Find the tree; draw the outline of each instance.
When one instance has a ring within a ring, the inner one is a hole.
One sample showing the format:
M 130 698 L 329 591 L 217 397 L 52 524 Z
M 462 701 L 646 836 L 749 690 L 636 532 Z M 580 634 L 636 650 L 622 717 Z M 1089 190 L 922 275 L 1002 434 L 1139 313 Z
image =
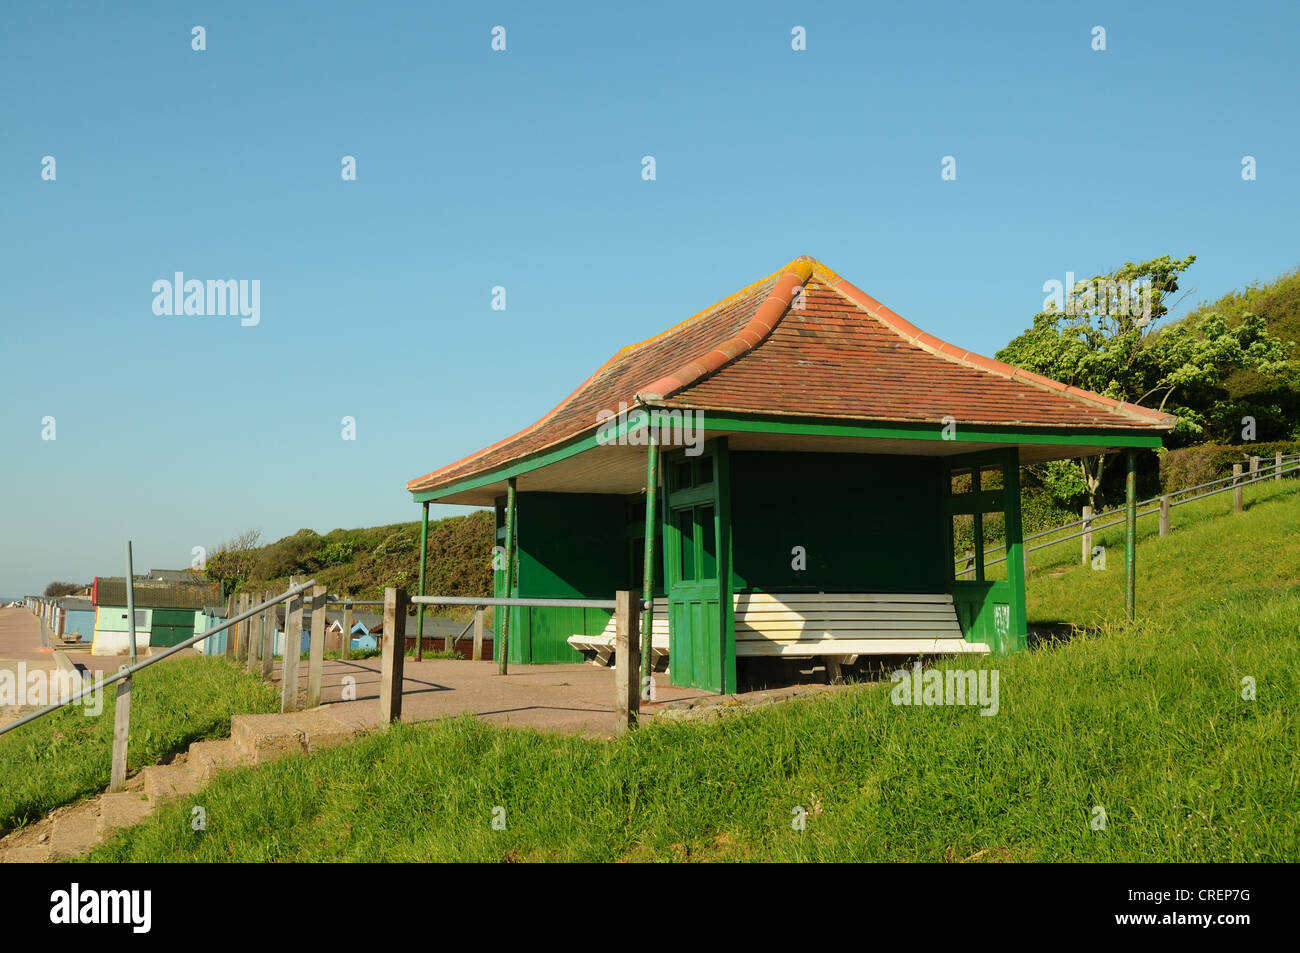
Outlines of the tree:
M 260 531 L 248 530 L 235 537 L 220 544 L 207 558 L 205 564 L 205 574 L 208 579 L 222 583 L 223 591 L 232 591 L 250 577 L 260 538 Z
M 1033 325 L 996 354 L 998 359 L 1074 386 L 1137 405 L 1152 407 L 1179 417 L 1173 436 L 1180 444 L 1204 437 L 1207 421 L 1224 413 L 1224 382 L 1232 372 L 1245 368 L 1266 374 L 1295 375 L 1295 367 L 1289 360 L 1290 344 L 1270 335 L 1262 318 L 1249 313 L 1233 326 L 1212 312 L 1160 328 L 1157 323 L 1169 313 L 1171 296 L 1178 291 L 1180 275 L 1196 260 L 1194 255 L 1177 261 L 1166 255 L 1140 263 L 1129 262 L 1113 273 L 1075 284 L 1033 318 Z M 1079 460 L 1084 487 L 1094 508 L 1101 507 L 1100 486 L 1110 455 L 1093 455 Z
M 55 598 L 72 594 L 86 588 L 86 586 L 64 582 L 57 581 L 49 583 L 44 591 L 45 598 Z

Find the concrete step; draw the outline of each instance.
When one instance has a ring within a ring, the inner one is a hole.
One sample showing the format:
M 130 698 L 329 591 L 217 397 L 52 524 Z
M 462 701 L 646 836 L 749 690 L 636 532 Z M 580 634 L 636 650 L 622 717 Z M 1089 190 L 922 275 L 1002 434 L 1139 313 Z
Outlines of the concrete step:
M 319 750 L 347 742 L 358 736 L 360 730 L 356 725 L 345 724 L 334 718 L 323 708 L 303 712 L 276 714 L 238 715 L 232 718 L 231 738 L 238 753 L 247 763 L 257 764 L 267 762 L 289 754 Z
M 92 800 L 75 806 L 52 818 L 49 846 L 54 859 L 77 857 L 89 852 L 100 840 L 99 826 L 100 822 L 98 802 Z
M 99 795 L 99 835 L 104 839 L 119 829 L 135 825 L 153 813 L 157 803 L 144 798 L 140 793 L 132 792 L 118 792 Z
M 187 763 L 193 774 L 203 783 L 212 779 L 218 771 L 235 766 L 243 762 L 241 754 L 236 748 L 234 742 L 228 739 L 193 742 L 188 751 Z
M 202 786 L 202 782 L 185 763 L 175 762 L 171 764 L 148 766 L 142 769 L 140 773 L 143 780 L 143 791 L 148 799 L 159 803 L 184 797 L 195 792 Z
M 48 844 L 38 844 L 32 843 L 0 850 L 0 863 L 47 863 L 52 862 L 56 859 Z

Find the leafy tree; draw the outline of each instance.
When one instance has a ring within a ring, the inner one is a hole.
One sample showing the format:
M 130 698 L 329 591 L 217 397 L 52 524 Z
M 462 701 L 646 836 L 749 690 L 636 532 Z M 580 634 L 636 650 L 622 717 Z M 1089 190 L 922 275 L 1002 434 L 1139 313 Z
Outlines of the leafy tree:
M 1200 314 L 1162 328 L 1157 325 L 1168 314 L 1182 274 L 1195 260 L 1195 255 L 1176 260 L 1166 255 L 1143 262 L 1129 262 L 1109 275 L 1098 275 L 1067 290 L 1062 307 L 1053 302 L 1033 318 L 1033 325 L 996 354 L 999 359 L 1074 386 L 1137 405 L 1152 407 L 1179 417 L 1173 436 L 1178 444 L 1203 438 L 1210 423 L 1232 411 L 1223 384 L 1233 372 L 1246 368 L 1264 374 L 1295 375 L 1295 366 L 1289 362 L 1289 344 L 1270 335 L 1262 318 L 1248 313 L 1232 326 L 1215 313 Z M 1086 497 L 1094 507 L 1101 507 L 1100 487 L 1111 454 L 1083 457 L 1078 464 Z M 1052 474 L 1036 472 L 1047 486 L 1053 481 L 1065 490 L 1060 473 Z
M 65 582 L 56 581 L 48 584 L 44 591 L 45 598 L 55 598 L 72 594 L 85 588 L 87 586 Z
M 224 593 L 234 591 L 243 582 L 252 576 L 261 531 L 248 530 L 235 537 L 220 544 L 205 560 L 205 574 L 208 579 L 222 583 Z

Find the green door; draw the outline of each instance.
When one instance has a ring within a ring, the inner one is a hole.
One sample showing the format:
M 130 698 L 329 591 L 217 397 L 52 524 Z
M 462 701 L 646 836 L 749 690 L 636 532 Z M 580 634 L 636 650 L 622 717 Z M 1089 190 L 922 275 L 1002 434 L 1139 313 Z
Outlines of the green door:
M 670 680 L 673 685 L 724 693 L 736 691 L 735 661 L 731 619 L 730 542 L 725 443 L 718 441 L 700 456 L 690 457 L 681 452 L 666 459 L 666 498 L 664 510 L 664 553 L 670 627 Z
M 986 643 L 997 655 L 1024 649 L 1027 643 L 1025 608 L 1024 555 L 1020 516 L 1019 457 L 1016 447 L 945 458 L 944 510 L 949 521 L 951 589 L 959 622 L 967 641 Z
M 193 636 L 194 610 L 154 609 L 152 613 L 152 622 L 150 632 L 150 647 L 170 647 Z

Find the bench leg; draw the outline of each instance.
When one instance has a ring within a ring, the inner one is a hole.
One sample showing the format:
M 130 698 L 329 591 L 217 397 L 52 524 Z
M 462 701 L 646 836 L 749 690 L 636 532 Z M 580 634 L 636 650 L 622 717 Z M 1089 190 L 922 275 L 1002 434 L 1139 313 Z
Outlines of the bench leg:
M 841 664 L 841 656 L 825 656 L 825 667 L 828 684 L 832 684 L 842 679 Z

